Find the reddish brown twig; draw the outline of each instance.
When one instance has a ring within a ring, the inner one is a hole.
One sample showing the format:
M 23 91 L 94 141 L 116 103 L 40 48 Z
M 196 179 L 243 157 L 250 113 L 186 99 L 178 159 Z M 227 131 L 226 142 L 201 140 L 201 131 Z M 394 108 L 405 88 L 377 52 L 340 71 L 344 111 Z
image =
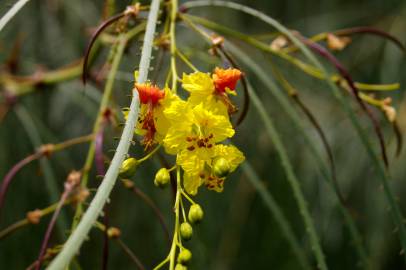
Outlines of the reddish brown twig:
M 241 77 L 241 84 L 242 82 L 244 96 L 243 97 L 243 107 L 239 117 L 236 122 L 235 127 L 239 126 L 245 118 L 248 112 L 249 108 L 250 96 L 249 98 L 248 86 L 246 78 L 244 72 Z M 233 67 L 241 70 L 241 69 L 234 59 L 231 54 L 227 52 L 223 45 L 222 44 L 216 47 L 219 49 L 230 64 Z
M 100 24 L 96 30 L 93 34 L 87 47 L 84 56 L 83 66 L 82 73 L 82 78 L 83 84 L 86 84 L 87 74 L 87 67 L 89 59 L 89 57 L 91 49 L 97 38 L 108 26 L 117 21 L 121 18 L 125 16 L 124 12 L 121 13 L 116 15 L 110 18 L 101 24 Z
M 396 152 L 395 152 L 396 157 L 399 157 L 402 149 L 403 147 L 403 138 L 402 133 L 396 120 L 392 123 L 392 124 L 396 139 L 397 143 Z
M 81 176 L 80 172 L 76 171 L 72 171 L 67 178 L 64 185 L 64 191 L 61 196 L 61 198 L 49 224 L 47 228 L 37 261 L 35 270 L 39 270 L 40 269 L 44 254 L 45 254 L 49 241 L 51 235 L 58 216 L 62 207 L 65 203 L 70 194 L 74 189 L 80 182 Z
M 359 96 L 359 92 L 354 83 L 349 73 L 336 57 L 334 56 L 327 50 L 322 46 L 303 37 L 297 34 L 304 44 L 306 45 L 314 51 L 334 65 L 334 66 L 341 75 L 347 82 L 351 90 L 354 97 L 359 105 L 366 114 L 371 121 L 373 125 L 375 133 L 378 138 L 381 150 L 382 158 L 386 167 L 390 165 L 387 157 L 386 148 L 383 135 L 380 127 L 378 121 L 370 110 L 367 106 Z
M 166 224 L 163 216 L 161 212 L 157 206 L 151 198 L 146 194 L 138 188 L 136 187 L 132 181 L 128 180 L 122 180 L 124 187 L 131 191 L 136 195 L 142 199 L 154 212 L 160 223 L 164 232 L 169 245 L 170 245 L 171 242 L 168 228 Z
M 145 268 L 139 259 L 131 250 L 119 237 L 116 241 L 125 253 L 129 256 L 131 260 L 135 263 L 139 270 L 145 270 Z
M 30 155 L 23 159 L 13 166 L 11 170 L 7 173 L 2 182 L 0 188 L 0 217 L 1 215 L 1 211 L 9 185 L 16 174 L 26 165 L 33 161 L 38 159 L 44 155 L 44 153 L 42 152 L 38 151 L 35 153 Z
M 366 26 L 363 26 L 359 27 L 355 27 L 344 29 L 339 30 L 334 32 L 335 35 L 343 35 L 364 34 L 369 34 L 383 37 L 391 41 L 398 46 L 401 50 L 405 52 L 406 51 L 406 47 L 403 45 L 401 41 L 394 36 L 382 30 L 371 27 Z
M 86 84 L 87 74 L 87 68 L 90 52 L 97 38 L 108 26 L 126 16 L 137 16 L 139 11 L 140 6 L 139 3 L 132 6 L 128 6 L 126 10 L 125 11 L 114 16 L 108 19 L 99 25 L 96 30 L 93 34 L 87 47 L 85 52 L 83 65 L 82 74 L 82 78 L 83 84 Z
M 6 175 L 1 183 L 0 188 L 0 218 L 1 216 L 1 210 L 4 203 L 5 197 L 9 186 L 14 177 L 18 172 L 20 170 L 26 165 L 33 161 L 45 156 L 49 157 L 53 152 L 62 150 L 73 145 L 81 143 L 86 142 L 94 138 L 93 134 L 92 134 L 72 139 L 56 144 L 45 144 L 38 148 L 36 152 L 28 156 L 14 165 L 10 171 Z

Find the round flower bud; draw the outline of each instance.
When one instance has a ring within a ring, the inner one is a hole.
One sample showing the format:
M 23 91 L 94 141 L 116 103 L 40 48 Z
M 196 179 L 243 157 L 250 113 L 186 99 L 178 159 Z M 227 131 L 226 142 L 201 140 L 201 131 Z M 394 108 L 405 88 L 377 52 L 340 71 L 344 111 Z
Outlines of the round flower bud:
M 176 270 L 187 270 L 187 267 L 181 264 L 176 264 L 175 269 Z
M 213 171 L 216 176 L 220 178 L 226 177 L 230 172 L 230 165 L 228 161 L 224 158 L 219 158 L 215 160 L 213 168 Z
M 109 238 L 116 238 L 120 237 L 121 233 L 121 232 L 118 228 L 114 227 L 110 227 L 109 229 L 108 227 L 107 234 Z
M 187 222 L 183 222 L 180 227 L 180 234 L 183 240 L 187 240 L 186 241 L 191 239 L 193 234 L 193 229 L 191 225 Z
M 204 213 L 200 205 L 198 204 L 194 204 L 190 207 L 189 211 L 188 216 L 189 221 L 193 224 L 198 223 L 203 219 Z
M 162 188 L 166 187 L 170 181 L 170 176 L 169 172 L 166 168 L 162 168 L 156 173 L 154 181 L 155 186 Z
M 119 172 L 119 176 L 122 178 L 131 178 L 135 173 L 138 166 L 138 161 L 134 158 L 127 158 L 129 159 L 124 160 L 121 167 Z
M 179 254 L 177 259 L 178 263 L 184 264 L 188 263 L 191 259 L 192 258 L 192 254 L 191 251 L 185 248 L 183 248 L 181 252 Z

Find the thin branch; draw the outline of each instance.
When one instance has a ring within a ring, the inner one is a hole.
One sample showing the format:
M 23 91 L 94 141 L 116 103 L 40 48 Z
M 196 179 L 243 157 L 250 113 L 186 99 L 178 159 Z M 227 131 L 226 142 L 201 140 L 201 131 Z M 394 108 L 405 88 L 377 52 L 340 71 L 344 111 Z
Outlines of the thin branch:
M 34 153 L 28 156 L 17 163 L 12 168 L 6 175 L 1 183 L 0 188 L 0 216 L 1 214 L 1 210 L 4 203 L 5 197 L 9 186 L 15 175 L 25 166 L 33 161 L 45 156 L 50 156 L 53 152 L 62 150 L 71 146 L 82 143 L 92 140 L 94 136 L 91 134 L 84 136 L 80 137 L 71 139 L 54 145 L 52 144 L 46 144 L 42 146 Z
M 125 16 L 125 11 L 121 13 L 116 15 L 110 18 L 101 24 L 96 30 L 93 34 L 87 47 L 85 53 L 82 70 L 82 80 L 83 84 L 86 84 L 87 74 L 87 68 L 90 52 L 93 45 L 100 33 L 110 25 Z
M 144 270 L 146 269 L 138 258 L 124 242 L 119 238 L 115 240 L 122 249 L 130 258 L 136 265 L 137 266 L 139 270 Z
M 54 212 L 51 220 L 47 228 L 41 247 L 39 255 L 37 261 L 35 270 L 40 270 L 41 264 L 45 253 L 55 224 L 63 205 L 64 205 L 67 199 L 70 194 L 78 184 L 80 180 L 80 173 L 76 171 L 72 171 L 69 175 L 64 185 L 64 191 L 58 204 L 55 211 Z
M 125 188 L 129 189 L 130 190 L 136 195 L 142 199 L 154 212 L 160 223 L 162 227 L 169 244 L 170 244 L 170 236 L 168 227 L 165 222 L 163 215 L 160 210 L 152 199 L 146 194 L 141 190 L 134 185 L 131 181 L 127 180 L 123 180 L 122 182 Z
M 392 124 L 396 139 L 397 143 L 396 152 L 396 157 L 399 157 L 402 149 L 403 147 L 403 138 L 402 131 L 401 131 L 399 126 L 396 120 Z
M 345 29 L 342 29 L 334 32 L 334 34 L 339 35 L 343 35 L 364 34 L 369 34 L 383 37 L 391 41 L 398 46 L 401 50 L 405 52 L 406 51 L 406 47 L 405 46 L 399 39 L 385 31 L 372 27 L 365 26 L 362 26 L 358 27 L 353 27 Z
M 6 193 L 11 182 L 14 177 L 17 173 L 19 171 L 26 165 L 35 160 L 43 156 L 43 152 L 37 152 L 35 153 L 30 155 L 23 159 L 13 166 L 11 170 L 7 173 L 2 182 L 0 188 L 0 214 L 1 216 L 1 211 L 5 198 Z
M 371 111 L 359 96 L 359 92 L 355 85 L 353 80 L 352 80 L 351 76 L 344 66 L 340 63 L 341 62 L 322 46 L 307 39 L 299 35 L 298 36 L 302 41 L 305 44 L 314 51 L 334 65 L 337 70 L 347 82 L 356 100 L 359 105 L 369 118 L 372 123 L 381 148 L 381 153 L 385 166 L 388 167 L 389 163 L 386 151 L 386 148 L 383 135 L 378 121 Z

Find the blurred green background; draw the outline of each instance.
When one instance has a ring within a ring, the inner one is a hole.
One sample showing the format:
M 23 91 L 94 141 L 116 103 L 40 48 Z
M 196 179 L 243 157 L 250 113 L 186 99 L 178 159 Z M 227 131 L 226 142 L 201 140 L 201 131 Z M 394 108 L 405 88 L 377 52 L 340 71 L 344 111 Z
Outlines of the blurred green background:
M 188 245 L 193 253 L 192 269 L 302 269 L 275 219 L 240 167 L 226 182 L 225 189 L 221 194 L 201 189 L 196 199 L 205 209 L 205 221 L 196 228 L 193 240 Z M 274 59 L 277 66 L 301 94 L 302 99 L 320 122 L 333 149 L 339 183 L 342 191 L 353 211 L 353 216 L 373 266 L 377 269 L 405 269 L 404 259 L 399 255 L 401 248 L 376 171 L 361 142 L 344 111 L 324 82 L 311 78 L 282 60 Z M 55 143 L 71 138 L 91 133 L 103 87 L 91 82 L 85 87 L 77 78 L 61 83 L 37 87 L 32 93 L 20 97 L 0 123 L 0 179 L 17 162 L 31 153 L 42 143 Z M 0 63 L 5 63 L 19 43 L 17 74 L 27 75 L 44 70 L 51 70 L 70 63 L 82 57 L 89 38 L 89 31 L 100 23 L 104 1 L 85 1 L 31 0 L 0 34 Z M 333 191 L 325 182 L 302 134 L 292 123 L 278 102 L 269 93 L 254 71 L 244 70 L 277 126 L 304 192 L 330 269 L 358 269 L 359 259 L 340 213 L 335 205 Z M 240 1 L 273 17 L 289 28 L 310 36 L 321 32 L 356 26 L 373 26 L 387 31 L 406 43 L 406 2 L 401 0 L 340 0 L 320 1 L 312 0 L 248 1 Z M 54 154 L 51 158 L 33 162 L 19 172 L 10 187 L 2 213 L 0 229 L 24 217 L 26 212 L 38 208 L 43 208 L 58 200 L 65 179 L 71 169 L 82 169 L 89 144 L 82 144 Z M 252 105 L 247 117 L 232 140 L 243 151 L 259 177 L 284 213 L 309 258 L 313 258 L 306 231 L 277 154 L 255 109 Z M 391 43 L 377 37 L 358 35 L 345 50 L 335 54 L 349 70 L 355 80 L 368 83 L 401 83 L 400 90 L 386 94 L 392 97 L 401 130 L 406 131 L 405 55 Z M 151 269 L 167 255 L 168 248 L 164 233 L 152 210 L 139 198 L 118 183 L 113 192 L 109 206 L 110 225 L 120 228 L 123 240 L 143 262 L 147 269 Z M 24 227 L 0 241 L 0 269 L 25 269 L 37 258 L 45 230 L 50 218 L 46 217 L 37 225 Z M 169 227 L 173 228 L 172 197 L 170 189 L 160 190 L 153 186 L 153 175 L 160 166 L 158 159 L 141 166 L 133 180 L 137 186 L 154 200 L 162 212 Z M 119 109 L 130 104 L 127 95 L 132 87 L 132 72 L 138 65 L 141 40 L 137 39 L 130 43 L 119 69 L 114 88 L 115 113 L 121 118 Z M 249 34 L 269 33 L 275 31 L 252 17 L 222 8 L 202 8 L 191 12 Z M 394 158 L 395 142 L 392 128 L 376 110 L 385 135 L 390 161 L 391 184 L 403 211 L 406 206 L 405 194 L 406 160 L 405 150 L 398 158 Z M 200 69 L 210 71 L 218 61 L 207 54 L 208 45 L 182 24 L 177 29 L 178 45 Z M 78 260 L 83 269 L 101 269 L 103 234 L 94 228 L 82 248 Z M 109 269 L 136 269 L 129 259 L 112 240 L 110 246 Z M 69 227 L 74 208 L 68 205 L 63 211 L 50 244 L 62 244 L 68 232 L 60 229 Z M 262 52 L 231 39 L 234 44 L 246 52 L 271 77 L 270 67 Z M 347 96 L 347 101 L 353 107 L 372 143 L 378 151 L 378 144 L 370 123 L 353 100 Z M 113 138 L 120 135 L 120 128 L 109 128 L 106 133 L 105 154 L 110 157 L 117 143 Z M 328 161 L 317 135 L 307 119 L 301 115 L 305 130 L 321 153 L 327 165 Z M 92 67 L 96 72 L 106 60 L 109 51 L 107 46 L 100 50 Z M 4 14 L 15 1 L 1 0 L 0 15 Z M 100 182 L 93 169 L 90 180 L 91 188 L 97 187 Z M 168 62 L 166 58 L 158 82 L 162 87 Z M 116 13 L 122 10 L 131 2 L 117 0 Z M 130 150 L 135 156 L 141 156 L 141 148 L 138 144 Z M 4 85 L 0 85 L 1 94 L 5 93 Z

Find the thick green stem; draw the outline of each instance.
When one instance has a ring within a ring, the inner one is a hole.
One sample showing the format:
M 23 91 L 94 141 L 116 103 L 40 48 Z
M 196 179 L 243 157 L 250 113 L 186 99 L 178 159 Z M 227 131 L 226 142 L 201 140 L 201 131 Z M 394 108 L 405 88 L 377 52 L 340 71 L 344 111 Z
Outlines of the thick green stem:
M 93 134 L 97 134 L 99 131 L 104 117 L 104 113 L 108 106 L 113 90 L 114 82 L 116 78 L 117 71 L 128 40 L 132 37 L 141 32 L 146 24 L 142 23 L 126 34 L 121 34 L 118 39 L 118 43 L 117 47 L 113 47 L 111 52 L 115 54 L 114 55 L 112 65 L 108 76 L 101 103 L 100 104 L 98 115 L 93 128 Z M 81 188 L 87 188 L 89 172 L 92 166 L 94 160 L 95 148 L 95 141 L 93 140 L 90 145 L 83 170 L 84 171 L 81 182 Z M 83 212 L 83 204 L 79 203 L 76 210 L 72 225 L 72 229 L 75 229 L 78 223 Z
M 82 244 L 101 212 L 106 203 L 118 176 L 119 170 L 124 159 L 128 151 L 134 132 L 134 130 L 139 111 L 139 97 L 137 92 L 134 92 L 128 116 L 117 150 L 107 171 L 102 183 L 99 188 L 94 198 L 85 214 L 75 230 L 74 230 L 65 244 L 62 250 L 52 262 L 48 268 L 50 270 L 62 270 L 67 266 L 73 257 L 79 250 Z M 152 0 L 151 9 L 149 14 L 140 63 L 140 72 L 138 80 L 141 84 L 146 81 L 150 64 L 151 52 L 152 54 L 153 41 L 159 9 L 160 0 Z
M 19 0 L 19 1 L 15 3 L 11 9 L 0 19 L 0 33 L 2 30 L 5 26 L 20 10 L 29 0 Z
M 172 89 L 176 94 L 177 86 L 177 82 L 178 78 L 176 64 L 176 40 L 175 31 L 177 14 L 178 6 L 178 1 L 176 0 L 172 0 L 171 3 L 171 8 L 170 29 L 170 44 L 171 60 L 172 80 Z

